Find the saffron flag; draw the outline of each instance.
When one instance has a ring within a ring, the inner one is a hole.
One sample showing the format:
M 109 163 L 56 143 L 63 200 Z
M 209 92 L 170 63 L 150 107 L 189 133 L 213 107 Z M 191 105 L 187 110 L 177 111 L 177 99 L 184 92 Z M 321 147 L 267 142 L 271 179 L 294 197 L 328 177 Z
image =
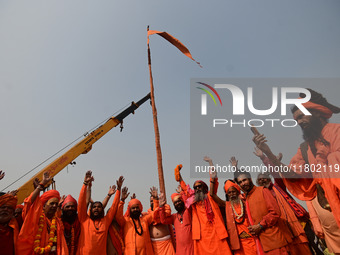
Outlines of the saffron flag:
M 187 47 L 176 38 L 166 32 L 162 32 L 154 30 L 148 30 L 147 42 L 149 45 L 149 36 L 154 34 L 158 34 L 180 50 L 182 53 L 194 61 L 202 68 L 202 67 L 199 62 L 196 61 L 192 56 L 190 52 Z

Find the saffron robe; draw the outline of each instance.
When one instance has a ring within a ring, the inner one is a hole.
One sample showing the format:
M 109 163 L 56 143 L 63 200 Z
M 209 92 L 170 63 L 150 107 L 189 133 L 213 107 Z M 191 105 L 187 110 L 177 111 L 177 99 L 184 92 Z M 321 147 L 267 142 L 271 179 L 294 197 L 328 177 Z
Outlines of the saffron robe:
M 328 141 L 330 145 L 326 146 L 319 141 L 314 142 L 317 150 L 315 157 L 308 145 L 308 151 L 307 151 L 309 166 L 321 172 L 312 172 L 312 180 L 309 172 L 305 174 L 304 169 L 305 161 L 303 158 L 300 147 L 298 150 L 296 155 L 291 159 L 290 164 L 291 169 L 295 171 L 296 173 L 301 175 L 301 178 L 295 179 L 284 179 L 285 184 L 289 191 L 296 197 L 301 200 L 309 201 L 315 198 L 317 194 L 316 184 L 320 184 L 325 192 L 325 197 L 327 198 L 333 214 L 339 227 L 340 227 L 340 168 L 340 124 L 328 123 L 323 128 L 321 133 L 324 139 Z
M 17 240 L 16 249 L 18 255 L 35 255 L 34 250 L 34 243 L 39 226 L 38 227 L 39 221 L 43 211 L 43 205 L 39 197 L 37 197 L 33 204 L 31 201 L 32 193 L 29 197 L 24 200 L 24 210 L 23 208 L 24 221 Z M 56 229 L 57 241 L 57 255 L 67 255 L 69 254 L 66 242 L 64 235 L 64 229 L 63 224 L 60 218 L 56 217 L 56 223 L 57 231 Z M 47 221 L 50 225 L 49 219 L 44 215 L 44 226 L 42 230 L 41 237 L 40 247 L 44 247 L 48 245 L 49 233 L 47 229 Z
M 192 237 L 192 224 L 191 226 L 192 219 L 192 215 L 191 208 L 185 209 L 185 210 L 182 216 L 181 215 L 177 213 L 173 214 L 170 216 L 166 217 L 164 207 L 160 207 L 159 211 L 161 223 L 164 224 L 170 224 L 174 225 L 176 233 L 176 255 L 193 255 L 194 253 L 194 249 Z
M 83 185 L 79 196 L 78 203 L 78 218 L 81 226 L 81 230 L 78 244 L 77 255 L 97 255 L 100 250 L 100 254 L 106 254 L 108 232 L 109 228 L 114 217 L 117 211 L 118 204 L 120 197 L 120 192 L 121 191 L 117 190 L 112 204 L 107 214 L 102 218 L 98 220 L 92 220 L 87 213 L 86 196 L 87 185 Z
M 246 195 L 246 202 L 250 211 L 247 211 L 249 218 L 250 216 L 255 225 L 260 224 L 265 228 L 260 232 L 259 237 L 260 241 L 263 248 L 264 254 L 287 254 L 288 249 L 287 246 L 292 240 L 289 231 L 284 223 L 280 218 L 281 212 L 276 200 L 271 193 L 271 191 L 266 188 L 254 186 L 252 190 Z
M 6 254 L 11 255 L 16 254 L 15 249 L 19 232 L 19 227 L 15 218 L 12 218 L 5 229 L 0 230 L 0 240 L 1 254 L 8 255 Z
M 123 234 L 125 246 L 124 255 L 152 255 L 154 254 L 151 242 L 149 230 L 149 225 L 153 223 L 154 212 L 148 213 L 149 214 L 144 214 L 139 218 L 141 226 L 138 221 L 134 220 L 130 217 L 123 216 L 123 212 L 124 202 L 120 201 L 118 208 L 117 214 L 116 215 L 116 219 L 118 223 L 123 229 Z M 142 236 L 136 233 L 134 222 L 136 223 L 137 230 L 140 234 L 143 229 Z

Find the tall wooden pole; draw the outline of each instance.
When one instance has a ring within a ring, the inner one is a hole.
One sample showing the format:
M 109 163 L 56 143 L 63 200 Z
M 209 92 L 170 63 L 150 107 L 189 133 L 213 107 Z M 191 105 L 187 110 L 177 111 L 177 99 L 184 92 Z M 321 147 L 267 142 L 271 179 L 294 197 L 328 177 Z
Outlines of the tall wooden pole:
M 151 65 L 151 54 L 149 44 L 149 39 L 147 43 L 148 51 L 148 62 L 150 78 L 151 102 L 153 115 L 153 119 L 155 136 L 156 151 L 157 157 L 158 172 L 159 182 L 160 192 L 163 193 L 165 198 L 166 198 L 165 184 L 164 179 L 163 169 L 162 160 L 162 155 L 160 142 L 159 125 L 158 127 L 157 111 L 155 103 L 154 92 L 153 79 Z M 146 30 L 149 31 L 149 25 Z

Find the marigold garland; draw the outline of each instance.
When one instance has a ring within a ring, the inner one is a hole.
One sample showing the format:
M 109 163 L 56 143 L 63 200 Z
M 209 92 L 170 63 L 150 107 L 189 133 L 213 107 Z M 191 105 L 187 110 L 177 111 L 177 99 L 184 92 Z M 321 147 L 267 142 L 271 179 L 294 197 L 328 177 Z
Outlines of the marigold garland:
M 47 246 L 43 248 L 41 247 L 40 246 L 41 239 L 42 235 L 41 236 L 42 233 L 45 221 L 45 218 L 43 212 L 40 216 L 39 221 L 39 226 L 38 231 L 35 238 L 34 245 L 34 253 L 36 254 L 40 254 L 49 253 L 54 245 L 52 244 L 57 242 L 57 236 L 55 235 L 56 229 L 56 219 L 55 215 L 52 219 L 49 236 L 49 241 Z
M 71 246 L 70 255 L 74 255 L 75 247 L 75 235 L 74 226 L 72 226 L 71 231 Z

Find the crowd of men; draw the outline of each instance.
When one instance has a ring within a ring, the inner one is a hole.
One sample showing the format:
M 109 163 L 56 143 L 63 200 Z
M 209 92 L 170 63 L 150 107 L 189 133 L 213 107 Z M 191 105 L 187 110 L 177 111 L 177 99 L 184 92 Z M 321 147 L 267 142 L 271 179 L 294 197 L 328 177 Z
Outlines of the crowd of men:
M 208 157 L 203 158 L 211 166 L 209 186 L 202 180 L 195 181 L 192 188 L 184 182 L 180 171 L 183 166 L 179 165 L 175 168 L 175 179 L 179 185 L 175 193 L 170 196 L 176 212 L 172 214 L 164 196 L 154 186 L 150 190 L 150 209 L 143 211 L 143 206 L 133 193 L 124 212 L 124 203 L 129 196 L 128 187 L 123 187 L 124 179 L 121 175 L 114 186 L 110 186 L 107 196 L 102 202 L 91 200 L 91 189 L 94 178 L 91 171 L 86 172 L 78 201 L 70 195 L 61 197 L 57 190 L 44 191 L 51 178 L 47 171 L 41 180 L 34 180 L 35 190 L 25 200 L 23 205 L 17 205 L 16 192 L 0 193 L 0 255 L 26 255 L 43 254 L 74 255 L 107 254 L 170 255 L 174 254 L 187 255 L 197 254 L 280 255 L 340 254 L 340 180 L 332 169 L 340 163 L 340 124 L 327 123 L 333 113 L 339 113 L 340 109 L 330 104 L 317 92 L 311 90 L 312 99 L 303 105 L 313 115 L 304 115 L 299 108 L 292 108 L 293 116 L 302 129 L 305 142 L 291 160 L 289 166 L 290 171 L 283 173 L 259 173 L 255 186 L 250 173 L 237 171 L 232 179 L 224 181 L 225 200 L 217 196 L 219 181 L 213 166 L 212 159 Z M 265 135 L 258 134 L 252 139 L 256 146 L 254 153 L 267 165 L 282 166 L 282 154 L 274 155 L 269 147 Z M 300 166 L 319 164 L 328 171 L 307 173 Z M 307 200 L 308 211 L 293 199 Z M 238 162 L 235 157 L 231 157 L 230 162 L 236 169 Z M 105 209 L 112 195 L 114 200 L 105 214 Z M 5 173 L 0 170 L 0 180 L 4 178 Z

